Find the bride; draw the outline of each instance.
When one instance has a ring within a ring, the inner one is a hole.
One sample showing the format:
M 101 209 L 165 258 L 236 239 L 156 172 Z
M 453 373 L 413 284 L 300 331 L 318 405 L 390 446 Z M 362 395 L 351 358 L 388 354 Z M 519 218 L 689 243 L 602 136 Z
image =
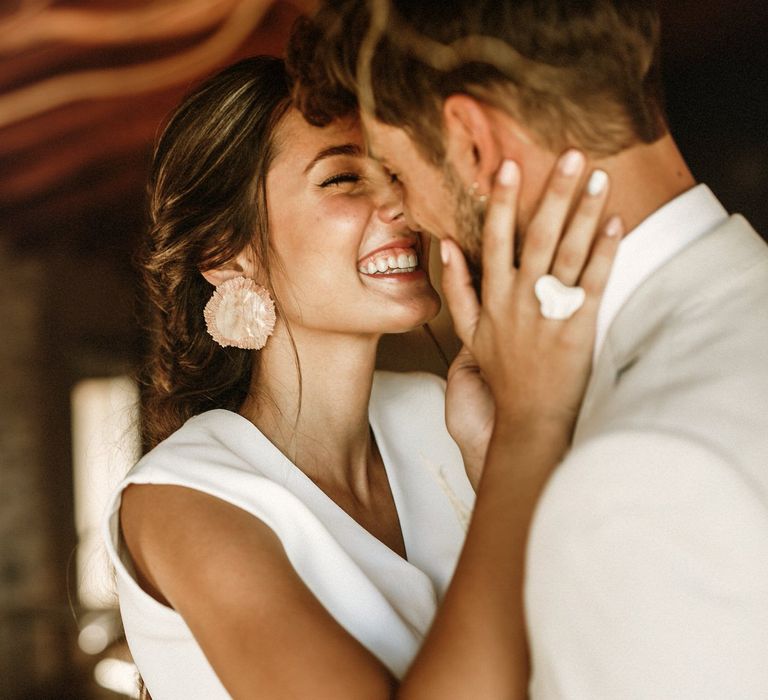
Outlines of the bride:
M 109 508 L 105 535 L 114 566 L 127 640 L 153 700 L 234 698 L 525 697 L 528 674 L 522 602 L 523 562 L 528 525 L 540 490 L 565 451 L 588 373 L 596 308 L 608 270 L 591 262 L 613 256 L 616 241 L 599 231 L 581 279 L 591 277 L 587 303 L 570 321 L 541 321 L 535 299 L 507 292 L 515 274 L 510 239 L 517 190 L 514 165 L 501 166 L 486 214 L 484 294 L 499 297 L 498 314 L 472 317 L 475 299 L 459 249 L 445 248 L 446 275 L 453 281 L 452 310 L 476 325 L 478 350 L 500 354 L 497 368 L 483 377 L 465 350 L 449 372 L 448 404 L 444 380 L 428 374 L 375 372 L 376 346 L 382 334 L 403 332 L 424 324 L 437 313 L 440 301 L 428 277 L 428 237 L 405 222 L 398 186 L 366 152 L 363 136 L 354 119 L 313 128 L 293 109 L 283 61 L 266 57 L 244 60 L 206 81 L 177 109 L 158 142 L 150 185 L 152 223 L 141 258 L 149 308 L 150 353 L 144 372 L 142 427 L 148 452 L 121 483 Z M 551 241 L 559 239 L 576 184 L 555 173 L 547 203 L 569 194 L 560 207 L 547 206 Z

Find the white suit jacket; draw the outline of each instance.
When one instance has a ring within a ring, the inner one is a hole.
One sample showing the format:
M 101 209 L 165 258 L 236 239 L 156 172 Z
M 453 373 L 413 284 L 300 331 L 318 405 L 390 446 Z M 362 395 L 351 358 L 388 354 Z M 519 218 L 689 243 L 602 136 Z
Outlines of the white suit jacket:
M 527 560 L 526 605 L 533 665 L 532 699 L 768 699 L 768 248 L 744 219 L 736 215 L 683 250 L 642 284 L 615 318 L 594 369 L 575 434 L 574 447 L 546 487 L 532 524 Z

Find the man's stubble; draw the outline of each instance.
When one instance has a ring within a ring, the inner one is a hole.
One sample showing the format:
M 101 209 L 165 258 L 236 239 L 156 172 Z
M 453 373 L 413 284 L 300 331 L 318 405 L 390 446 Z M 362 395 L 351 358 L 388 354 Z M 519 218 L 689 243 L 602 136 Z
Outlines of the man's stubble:
M 464 252 L 474 287 L 479 297 L 481 289 L 482 269 L 482 248 L 483 232 L 487 210 L 487 201 L 478 199 L 465 189 L 456 171 L 450 163 L 445 162 L 442 167 L 445 186 L 455 204 L 454 224 L 456 238 Z M 515 247 L 514 260 L 509 262 L 518 267 L 523 236 L 517 227 L 515 231 L 510 231 L 509 235 L 514 237 Z
M 476 199 L 465 189 L 454 167 L 446 161 L 443 165 L 443 175 L 445 186 L 450 196 L 455 203 L 454 220 L 455 233 L 457 241 L 464 251 L 474 287 L 479 296 L 480 293 L 480 283 L 482 276 L 482 239 L 486 213 L 486 202 Z

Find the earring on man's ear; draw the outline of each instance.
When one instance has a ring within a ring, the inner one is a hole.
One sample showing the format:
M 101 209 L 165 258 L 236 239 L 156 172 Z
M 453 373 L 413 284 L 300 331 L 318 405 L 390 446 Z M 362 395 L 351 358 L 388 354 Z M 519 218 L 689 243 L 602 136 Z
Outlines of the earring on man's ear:
M 254 280 L 239 276 L 218 285 L 204 310 L 204 317 L 209 335 L 222 347 L 234 346 L 238 348 L 258 350 L 264 346 L 274 329 L 276 318 L 274 302 L 267 289 L 257 284 Z
M 473 182 L 468 191 L 469 195 L 476 201 L 481 203 L 485 203 L 488 199 L 489 194 L 478 194 L 477 192 L 480 187 L 480 183 L 477 181 Z

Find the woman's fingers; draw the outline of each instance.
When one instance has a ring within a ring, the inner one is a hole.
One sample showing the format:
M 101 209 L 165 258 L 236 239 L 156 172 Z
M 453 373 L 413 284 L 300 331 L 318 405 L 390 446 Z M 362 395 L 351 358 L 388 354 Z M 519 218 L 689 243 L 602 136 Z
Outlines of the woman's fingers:
M 609 176 L 602 170 L 594 170 L 590 176 L 579 203 L 570 220 L 567 230 L 558 247 L 551 273 L 567 286 L 574 286 L 579 279 L 589 256 L 593 242 L 600 229 L 599 224 L 607 199 L 609 187 Z
M 458 337 L 466 347 L 471 348 L 481 309 L 471 279 L 465 258 L 461 250 L 453 240 L 443 238 L 440 242 L 441 259 L 443 263 L 442 280 L 442 287 L 446 301 L 453 320 L 454 328 Z
M 561 156 L 552 174 L 540 204 L 527 229 L 521 257 L 520 271 L 527 280 L 534 280 L 549 272 L 560 239 L 585 167 L 585 157 L 579 150 L 571 149 Z
M 483 273 L 482 288 L 483 306 L 506 305 L 509 299 L 515 272 L 513 264 L 517 207 L 520 179 L 519 167 L 514 161 L 504 160 L 497 173 L 490 196 L 483 229 L 482 259 Z M 456 332 L 467 348 L 471 348 L 481 309 L 464 256 L 455 242 L 444 239 L 441 243 L 441 255 L 443 262 L 443 290 L 453 319 Z
M 599 226 L 608 196 L 609 178 L 603 170 L 597 170 L 592 173 L 575 209 L 573 204 L 580 189 L 586 161 L 581 151 L 570 150 L 560 158 L 526 234 L 519 273 L 513 265 L 520 173 L 514 161 L 504 161 L 494 182 L 483 230 L 483 252 L 482 307 L 473 286 L 463 253 L 455 242 L 449 239 L 441 241 L 441 255 L 443 259 L 443 289 L 458 337 L 473 353 L 477 326 L 486 322 L 490 310 L 509 321 L 514 308 L 538 312 L 538 304 L 533 293 L 534 283 L 541 276 L 550 272 L 566 286 L 581 285 L 586 293 L 585 308 L 576 313 L 577 318 L 594 315 L 606 284 L 623 230 L 619 217 L 612 217 L 603 228 Z M 530 286 L 530 294 L 515 294 L 513 283 L 517 277 L 517 285 Z
M 494 181 L 486 214 L 483 231 L 482 257 L 483 269 L 482 296 L 484 304 L 493 304 L 502 302 L 501 297 L 508 295 L 512 278 L 514 274 L 513 265 L 514 260 L 515 232 L 520 179 L 519 167 L 514 161 L 504 160 Z
M 620 216 L 612 216 L 608 220 L 597 237 L 588 261 L 579 281 L 579 285 L 586 291 L 586 302 L 581 312 L 591 314 L 596 317 L 598 308 L 605 288 L 609 278 L 615 256 L 624 233 L 624 226 Z

